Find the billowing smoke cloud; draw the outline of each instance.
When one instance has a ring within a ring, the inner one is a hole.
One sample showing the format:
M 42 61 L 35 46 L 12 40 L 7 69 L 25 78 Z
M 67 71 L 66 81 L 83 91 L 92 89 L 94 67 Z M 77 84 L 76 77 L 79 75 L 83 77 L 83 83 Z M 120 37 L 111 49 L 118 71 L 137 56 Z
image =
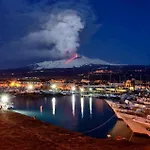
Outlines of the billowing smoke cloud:
M 11 7 L 10 0 L 1 0 L 0 7 L 0 30 L 1 34 L 0 41 L 0 55 L 3 55 L 3 59 L 0 60 L 1 66 L 7 62 L 9 68 L 17 65 L 15 64 L 24 65 L 38 61 L 53 59 L 60 59 L 68 57 L 72 55 L 77 51 L 80 46 L 80 40 L 81 34 L 87 33 L 86 28 L 90 27 L 90 26 L 94 27 L 95 16 L 94 15 L 86 1 L 83 2 L 85 3 L 77 2 L 74 0 L 59 1 L 49 4 L 49 0 L 42 0 L 38 3 L 36 2 L 31 4 L 30 0 L 14 0 L 12 5 L 16 7 Z
M 75 53 L 80 45 L 79 36 L 79 34 L 84 27 L 84 23 L 81 18 L 75 11 L 69 10 L 63 10 L 65 11 L 61 11 L 56 14 L 51 14 L 48 21 L 43 26 L 43 30 L 29 34 L 28 36 L 24 38 L 24 42 L 28 41 L 31 45 L 36 44 L 36 46 L 42 45 L 43 48 L 49 50 L 51 55 L 51 57 L 60 58 L 61 58 L 72 55 L 74 53 Z

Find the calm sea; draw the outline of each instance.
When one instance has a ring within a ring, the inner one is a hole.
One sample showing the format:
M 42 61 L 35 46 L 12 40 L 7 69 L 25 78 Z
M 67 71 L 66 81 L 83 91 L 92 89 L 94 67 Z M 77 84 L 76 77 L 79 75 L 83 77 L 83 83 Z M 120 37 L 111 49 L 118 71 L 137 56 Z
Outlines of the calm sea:
M 39 119 L 61 127 L 63 127 L 70 130 L 84 133 L 86 135 L 95 137 L 100 138 L 106 138 L 108 134 L 109 134 L 113 131 L 114 133 L 114 128 L 117 124 L 117 117 L 115 116 L 113 111 L 105 101 L 105 100 L 93 98 L 85 97 L 84 98 L 76 95 L 71 95 L 73 96 L 55 97 L 40 97 L 35 99 L 23 97 L 22 98 L 18 97 L 15 98 L 13 102 L 14 102 L 15 111 L 24 114 L 28 116 L 35 116 Z

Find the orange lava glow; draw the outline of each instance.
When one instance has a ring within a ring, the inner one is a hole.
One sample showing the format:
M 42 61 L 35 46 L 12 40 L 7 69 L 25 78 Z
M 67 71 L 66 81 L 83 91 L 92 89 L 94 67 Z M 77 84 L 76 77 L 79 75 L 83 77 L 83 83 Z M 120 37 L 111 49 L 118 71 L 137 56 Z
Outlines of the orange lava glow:
M 73 55 L 70 59 L 65 62 L 65 64 L 67 64 L 71 62 L 77 58 L 78 56 L 77 52 L 76 54 Z

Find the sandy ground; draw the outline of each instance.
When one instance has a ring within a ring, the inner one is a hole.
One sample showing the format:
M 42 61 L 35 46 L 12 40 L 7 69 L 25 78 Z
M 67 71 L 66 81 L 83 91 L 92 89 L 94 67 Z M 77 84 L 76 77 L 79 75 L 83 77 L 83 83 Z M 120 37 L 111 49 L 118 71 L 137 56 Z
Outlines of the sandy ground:
M 84 136 L 79 133 L 72 132 L 67 130 L 38 120 L 33 120 L 35 119 L 20 114 L 9 111 L 2 111 L 1 109 L 0 114 L 0 150 L 131 150 L 150 150 L 150 142 L 146 144 L 141 145 L 139 144 L 130 143 L 126 141 L 118 141 L 103 139 L 97 139 L 89 137 Z

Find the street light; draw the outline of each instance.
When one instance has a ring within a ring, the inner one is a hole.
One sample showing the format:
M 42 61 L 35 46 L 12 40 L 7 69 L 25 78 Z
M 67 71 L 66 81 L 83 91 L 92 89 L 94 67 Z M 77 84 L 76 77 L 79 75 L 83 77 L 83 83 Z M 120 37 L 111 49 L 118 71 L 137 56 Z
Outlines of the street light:
M 91 93 L 93 89 L 91 88 L 89 88 L 89 90 Z
M 27 87 L 27 91 L 28 90 L 30 91 L 34 89 L 33 85 L 31 84 L 30 83 Z
M 7 95 L 2 95 L 1 100 L 3 103 L 7 103 L 9 99 L 9 96 Z
M 76 89 L 74 85 L 72 88 L 72 94 L 74 94 L 74 92 Z
M 83 92 L 84 92 L 84 88 L 80 88 L 80 91 Z
M 56 89 L 56 84 L 52 84 L 51 88 L 54 89 Z
M 73 91 L 77 90 L 76 89 L 73 85 L 72 90 Z
M 14 81 L 10 83 L 10 86 L 13 87 L 15 86 L 15 82 Z
M 56 84 L 52 84 L 51 87 L 53 91 L 53 93 L 56 93 L 56 88 L 57 88 Z

